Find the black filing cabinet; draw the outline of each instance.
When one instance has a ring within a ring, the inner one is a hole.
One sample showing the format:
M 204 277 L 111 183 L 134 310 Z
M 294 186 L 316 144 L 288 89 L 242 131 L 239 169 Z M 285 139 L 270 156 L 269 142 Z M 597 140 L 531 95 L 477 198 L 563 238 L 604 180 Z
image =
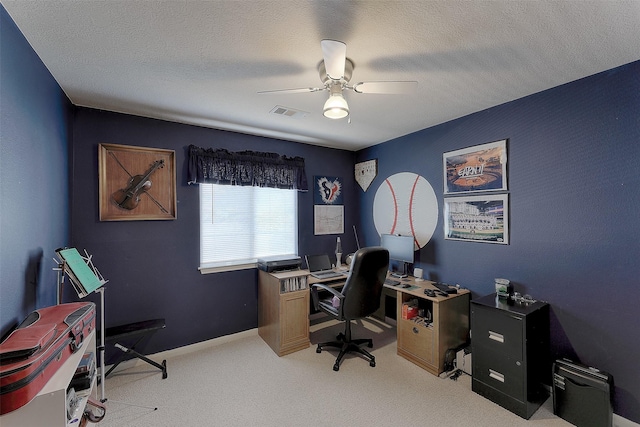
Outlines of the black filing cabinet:
M 551 364 L 549 352 L 549 305 L 539 301 L 528 303 L 518 302 L 492 294 L 487 296 L 471 301 L 472 388 L 477 393 L 528 420 L 550 394 L 544 384 L 551 385 Z

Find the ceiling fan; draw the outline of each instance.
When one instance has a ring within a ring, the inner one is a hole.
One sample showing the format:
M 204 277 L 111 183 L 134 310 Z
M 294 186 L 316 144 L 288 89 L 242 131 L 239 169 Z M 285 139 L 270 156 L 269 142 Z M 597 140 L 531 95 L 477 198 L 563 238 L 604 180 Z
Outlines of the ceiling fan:
M 351 79 L 354 67 L 353 61 L 346 57 L 346 44 L 339 41 L 325 39 L 320 42 L 323 54 L 323 59 L 318 65 L 319 76 L 323 86 L 317 87 L 263 91 L 257 93 L 262 94 L 287 93 L 299 93 L 325 91 L 329 91 L 330 95 L 324 105 L 323 113 L 326 118 L 339 119 L 349 116 L 349 107 L 343 95 L 344 89 L 363 94 L 395 94 L 408 93 L 417 86 L 418 81 L 380 81 L 360 82 L 350 86 L 349 83 Z

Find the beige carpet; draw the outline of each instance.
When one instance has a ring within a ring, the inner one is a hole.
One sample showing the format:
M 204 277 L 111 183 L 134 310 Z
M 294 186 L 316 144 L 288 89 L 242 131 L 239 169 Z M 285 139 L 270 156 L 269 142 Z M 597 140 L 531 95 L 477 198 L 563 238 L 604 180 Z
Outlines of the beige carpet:
M 330 322 L 319 323 L 311 326 L 312 347 L 283 357 L 278 357 L 255 332 L 240 334 L 240 338 L 227 340 L 190 353 L 167 358 L 168 378 L 163 380 L 160 371 L 141 362 L 132 368 L 113 373 L 105 382 L 107 412 L 99 427 L 245 426 L 397 426 L 401 427 L 436 426 L 512 427 L 517 426 L 572 426 L 553 414 L 551 398 L 529 420 L 525 420 L 471 391 L 471 377 L 463 374 L 457 381 L 432 375 L 396 354 L 395 327 L 370 319 L 353 326 L 354 337 L 372 337 L 374 341 L 372 352 L 376 357 L 377 366 L 372 368 L 367 362 L 356 356 L 346 356 L 338 373 L 331 370 L 336 356 L 331 350 L 316 354 L 314 343 L 333 339 L 343 326 Z

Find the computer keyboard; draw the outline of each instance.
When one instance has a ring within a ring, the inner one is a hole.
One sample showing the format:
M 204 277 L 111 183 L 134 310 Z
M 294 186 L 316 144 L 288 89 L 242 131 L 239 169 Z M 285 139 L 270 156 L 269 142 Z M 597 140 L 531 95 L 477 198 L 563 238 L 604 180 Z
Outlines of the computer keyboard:
M 338 277 L 344 277 L 344 274 L 339 272 L 331 271 L 325 271 L 327 272 L 322 272 L 312 273 L 311 275 L 316 278 L 320 279 L 324 279 Z
M 401 282 L 397 280 L 389 279 L 387 278 L 384 283 L 385 284 L 389 286 L 396 286 L 400 284 Z

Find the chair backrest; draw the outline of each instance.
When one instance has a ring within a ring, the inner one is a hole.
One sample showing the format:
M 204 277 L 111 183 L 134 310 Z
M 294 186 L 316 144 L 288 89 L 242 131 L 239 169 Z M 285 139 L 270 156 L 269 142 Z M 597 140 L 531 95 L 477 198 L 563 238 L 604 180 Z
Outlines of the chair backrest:
M 350 273 L 342 290 L 344 297 L 342 304 L 342 317 L 349 320 L 366 317 L 374 313 L 380 306 L 381 295 L 384 282 L 387 274 L 389 263 L 389 254 L 388 250 L 382 247 L 365 247 L 357 251 L 354 256 Z

